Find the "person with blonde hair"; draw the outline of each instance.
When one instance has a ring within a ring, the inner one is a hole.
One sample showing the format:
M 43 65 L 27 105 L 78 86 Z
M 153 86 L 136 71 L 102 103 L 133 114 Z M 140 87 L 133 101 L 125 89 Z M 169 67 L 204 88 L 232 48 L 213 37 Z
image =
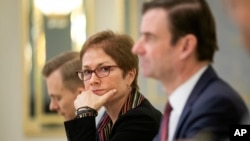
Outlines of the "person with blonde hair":
M 51 111 L 55 111 L 64 118 L 65 121 L 67 121 L 75 118 L 76 117 L 74 105 L 74 101 L 79 94 L 83 91 L 84 91 L 84 87 L 83 83 L 78 77 L 76 73 L 77 70 L 81 68 L 81 65 L 80 56 L 79 52 L 73 51 L 65 51 L 47 61 L 42 70 L 42 74 L 45 80 L 49 97 L 50 97 L 50 103 L 49 108 Z M 99 116 L 97 118 L 97 123 L 98 123 L 101 117 L 104 112 L 104 108 L 102 108 L 97 112 L 99 112 Z

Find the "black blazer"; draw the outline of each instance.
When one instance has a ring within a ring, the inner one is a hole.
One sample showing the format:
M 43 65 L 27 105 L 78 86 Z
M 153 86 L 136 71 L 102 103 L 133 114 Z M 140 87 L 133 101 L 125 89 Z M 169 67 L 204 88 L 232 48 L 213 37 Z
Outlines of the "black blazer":
M 138 140 L 147 141 L 152 141 L 152 140 L 158 131 L 162 115 L 161 112 L 154 108 L 149 102 L 146 98 L 145 98 L 143 102 L 137 107 L 127 112 L 118 118 L 116 122 L 113 126 L 110 137 L 110 141 L 140 141 Z M 84 118 L 80 118 L 65 122 L 64 124 L 68 141 L 94 141 L 98 140 L 97 137 L 96 133 L 95 118 L 93 117 L 86 117 Z
M 235 124 L 244 124 L 244 119 L 249 118 L 249 113 L 247 107 L 238 93 L 234 90 L 225 82 L 217 76 L 215 72 L 210 65 L 198 81 L 191 93 L 184 108 L 180 118 L 175 132 L 174 139 L 180 139 L 201 138 L 202 140 L 202 135 L 206 135 L 206 137 L 210 136 L 212 141 L 228 139 L 230 134 L 230 125 Z M 159 140 L 159 133 L 154 140 Z

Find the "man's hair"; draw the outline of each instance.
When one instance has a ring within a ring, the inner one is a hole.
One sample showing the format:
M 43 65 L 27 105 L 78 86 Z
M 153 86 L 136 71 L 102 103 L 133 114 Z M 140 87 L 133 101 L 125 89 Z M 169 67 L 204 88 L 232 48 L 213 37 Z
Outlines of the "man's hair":
M 63 84 L 65 87 L 73 92 L 79 87 L 84 87 L 83 83 L 78 77 L 76 73 L 77 70 L 81 69 L 81 65 L 80 56 L 79 52 L 70 51 L 66 51 L 56 56 L 48 61 L 45 65 L 42 70 L 42 76 L 46 78 L 50 76 L 54 71 L 59 70 L 62 77 Z
M 112 58 L 123 72 L 123 76 L 127 75 L 128 72 L 134 69 L 136 70 L 136 75 L 134 80 L 131 84 L 132 88 L 139 88 L 137 83 L 138 73 L 138 56 L 133 54 L 131 50 L 133 46 L 134 42 L 132 38 L 130 36 L 123 34 L 118 34 L 108 30 L 105 31 L 99 32 L 90 37 L 84 44 L 81 51 L 80 52 L 80 58 L 82 61 L 82 58 L 87 50 L 91 48 L 99 48 L 103 49 L 104 52 Z
M 194 35 L 197 39 L 197 60 L 202 61 L 207 60 L 212 62 L 215 51 L 218 50 L 215 22 L 213 16 L 209 7 L 205 0 L 154 0 L 143 4 L 142 13 L 144 14 L 148 11 L 154 8 L 161 8 L 166 11 L 167 15 L 165 20 L 167 20 L 169 24 L 169 28 L 172 35 L 171 43 L 174 45 L 180 38 L 188 34 Z

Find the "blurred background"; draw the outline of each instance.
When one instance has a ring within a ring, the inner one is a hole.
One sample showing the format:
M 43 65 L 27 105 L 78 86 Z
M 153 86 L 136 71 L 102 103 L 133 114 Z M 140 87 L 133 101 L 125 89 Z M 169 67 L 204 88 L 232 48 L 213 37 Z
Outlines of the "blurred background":
M 0 141 L 66 141 L 62 120 L 56 113 L 48 111 L 48 100 L 46 89 L 40 73 L 42 67 L 47 60 L 59 53 L 66 50 L 80 50 L 82 43 L 91 35 L 102 30 L 110 29 L 116 32 L 125 33 L 131 35 L 136 41 L 139 35 L 140 15 L 141 4 L 147 0 L 64 0 L 60 0 L 58 5 L 55 0 L 1 0 L 0 11 L 0 79 L 0 137 Z M 234 87 L 241 95 L 250 109 L 250 69 L 249 56 L 243 48 L 238 30 L 231 20 L 222 1 L 214 0 L 207 0 L 213 12 L 216 21 L 219 46 L 219 50 L 216 54 L 215 59 L 213 64 L 219 75 Z M 141 90 L 146 96 L 159 110 L 163 110 L 167 97 L 162 90 L 160 84 L 153 80 L 145 78 L 139 74 L 139 83 Z

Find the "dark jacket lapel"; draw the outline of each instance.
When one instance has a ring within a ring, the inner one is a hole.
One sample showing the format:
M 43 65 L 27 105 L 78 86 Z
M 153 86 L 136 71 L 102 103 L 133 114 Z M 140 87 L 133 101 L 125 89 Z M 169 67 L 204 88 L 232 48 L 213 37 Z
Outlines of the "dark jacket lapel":
M 210 65 L 201 76 L 191 93 L 186 103 L 181 116 L 178 123 L 175 133 L 175 138 L 178 138 L 182 136 L 180 131 L 187 130 L 182 128 L 183 124 L 185 123 L 187 118 L 190 114 L 192 110 L 192 106 L 194 102 L 198 99 L 201 94 L 202 96 L 202 91 L 213 81 L 218 78 L 217 75 L 214 70 Z

